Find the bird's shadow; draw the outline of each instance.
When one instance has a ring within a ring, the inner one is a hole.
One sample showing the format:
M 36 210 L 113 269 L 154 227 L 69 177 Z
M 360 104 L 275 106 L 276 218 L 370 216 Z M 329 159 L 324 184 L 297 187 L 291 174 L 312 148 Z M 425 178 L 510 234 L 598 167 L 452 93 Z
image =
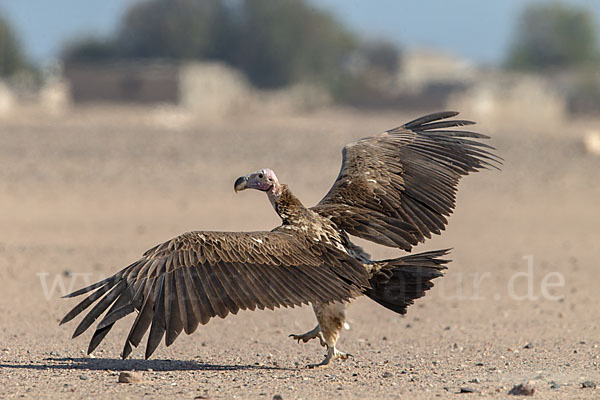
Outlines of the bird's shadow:
M 91 358 L 49 357 L 44 359 L 41 363 L 0 363 L 0 369 L 4 368 L 11 369 L 50 370 L 89 370 L 93 371 L 102 370 L 125 371 L 135 370 L 142 371 L 152 370 L 157 372 L 180 371 L 229 371 L 252 370 L 289 370 L 289 368 L 276 366 L 258 365 L 249 365 L 239 364 L 235 365 L 202 363 L 193 361 L 185 361 L 162 359 L 147 360 L 131 359 Z

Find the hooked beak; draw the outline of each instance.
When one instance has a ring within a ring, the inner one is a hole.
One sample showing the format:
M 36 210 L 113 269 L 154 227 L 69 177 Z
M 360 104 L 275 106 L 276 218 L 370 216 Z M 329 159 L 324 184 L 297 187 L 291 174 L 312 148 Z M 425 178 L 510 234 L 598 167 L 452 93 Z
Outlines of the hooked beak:
M 235 181 L 234 186 L 234 191 L 237 193 L 239 191 L 245 190 L 247 187 L 248 180 L 248 176 L 246 175 L 247 176 L 240 177 Z

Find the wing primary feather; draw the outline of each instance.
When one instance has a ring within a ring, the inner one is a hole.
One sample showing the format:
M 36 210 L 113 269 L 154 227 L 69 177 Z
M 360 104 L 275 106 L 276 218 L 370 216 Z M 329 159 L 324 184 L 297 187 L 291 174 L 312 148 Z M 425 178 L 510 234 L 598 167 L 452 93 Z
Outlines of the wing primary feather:
M 445 137 L 461 137 L 483 139 L 490 139 L 490 136 L 476 132 L 461 130 L 451 130 L 437 129 L 433 131 L 418 131 L 418 133 L 425 136 L 438 137 L 442 138 Z M 478 142 L 474 142 L 487 147 L 492 148 L 494 147 Z
M 86 309 L 97 300 L 116 285 L 117 281 L 108 282 L 103 286 L 101 287 L 79 303 L 60 321 L 60 325 L 70 321 L 76 316 Z M 95 286 L 92 285 L 88 287 Z
M 206 292 L 206 296 L 210 303 L 212 308 L 220 318 L 224 318 L 227 316 L 228 312 L 223 300 L 223 296 L 216 290 L 211 276 L 215 272 L 211 271 L 211 266 L 206 264 L 207 263 L 203 263 L 198 265 L 198 275 Z
M 219 261 L 213 263 L 210 265 L 204 265 L 207 274 L 206 276 L 207 280 L 212 287 L 215 295 L 215 302 L 219 305 L 221 312 L 218 314 L 220 318 L 225 318 L 230 312 L 237 311 L 239 310 L 233 299 L 230 297 L 226 288 L 222 283 L 220 278 L 221 274 L 218 265 L 219 265 Z
M 302 268 L 294 266 L 288 266 L 287 268 L 294 277 L 293 281 L 298 289 L 298 293 L 301 297 L 302 303 L 308 304 L 311 302 L 317 302 L 318 299 L 323 299 L 324 297 L 323 288 L 319 286 L 320 282 L 313 275 L 312 271 L 306 271 Z M 320 267 L 309 267 L 312 269 L 317 269 Z
M 114 325 L 115 319 L 110 323 L 105 323 L 105 320 L 110 316 L 122 310 L 127 310 L 127 312 L 119 318 L 134 311 L 132 304 L 133 296 L 133 282 L 131 282 L 119 297 L 98 325 L 91 339 L 88 347 L 87 354 L 91 354 L 97 347 L 112 328 Z
M 166 330 L 165 317 L 165 298 L 164 294 L 165 290 L 165 274 L 161 274 L 157 281 L 157 297 L 154 308 L 154 313 L 148 338 L 145 353 L 145 359 L 148 359 L 157 348 Z
M 265 278 L 269 283 L 269 285 L 273 292 L 277 302 L 277 306 L 282 305 L 285 307 L 293 306 L 295 304 L 291 299 L 292 295 L 289 290 L 286 286 L 280 279 L 279 273 L 281 269 L 281 266 L 276 266 L 278 267 L 265 268 L 266 275 Z
M 202 309 L 202 313 L 201 324 L 206 324 L 211 318 L 217 315 L 216 310 L 212 306 L 209 296 L 208 289 L 204 285 L 200 276 L 201 270 L 200 272 L 199 267 L 195 267 L 190 269 L 190 276 L 192 277 L 192 281 L 196 287 L 197 301 L 197 305 Z
M 303 288 L 302 283 L 298 281 L 298 278 L 295 272 L 298 268 L 294 266 L 287 265 L 283 265 L 279 267 L 282 271 L 282 275 L 286 277 L 285 283 L 287 287 L 287 293 L 292 304 L 292 305 L 300 305 L 309 303 L 306 299 L 306 293 L 310 292 Z
M 460 112 L 450 111 L 434 113 L 416 119 L 404 124 L 403 127 L 410 129 L 415 129 L 427 123 L 433 122 L 439 120 L 453 117 L 458 115 Z
M 213 268 L 215 268 L 215 273 L 214 277 L 219 283 L 223 291 L 224 295 L 230 299 L 230 304 L 229 309 L 234 315 L 238 312 L 240 308 L 244 310 L 244 304 L 240 299 L 237 293 L 239 290 L 239 284 L 235 281 L 231 279 L 231 273 L 229 268 L 225 262 L 221 261 L 214 264 Z
M 138 302 L 144 299 L 142 295 L 146 278 L 139 284 L 137 289 L 134 295 L 130 296 L 128 301 L 124 302 L 124 304 L 118 304 L 122 297 L 120 297 L 111 310 L 108 311 L 106 315 L 99 323 L 97 327 L 99 329 L 112 325 L 119 320 L 133 312 L 136 308 L 136 304 L 139 308 Z M 129 285 L 128 290 L 133 289 L 133 283 Z
M 174 271 L 174 278 L 177 288 L 179 307 L 181 314 L 184 329 L 186 334 L 190 334 L 194 332 L 198 325 L 198 319 L 194 310 L 191 297 L 195 294 L 189 290 L 185 277 L 186 276 L 185 271 L 189 269 L 189 267 L 185 267 Z
M 122 292 L 126 286 L 126 282 L 122 280 L 101 299 L 94 307 L 83 319 L 77 327 L 73 335 L 73 339 L 78 336 L 88 329 L 91 325 L 108 307 Z
M 248 296 L 249 289 L 245 277 L 240 276 L 235 262 L 221 262 L 221 269 L 226 271 L 226 276 L 228 280 L 228 287 L 230 288 L 229 292 L 232 297 L 241 310 L 249 309 L 254 310 L 256 306 L 255 302 L 249 301 Z
M 463 126 L 474 125 L 476 122 L 465 120 L 450 120 L 446 121 L 434 122 L 431 123 L 423 124 L 417 129 L 413 129 L 420 132 L 423 131 L 434 131 L 435 129 L 455 127 L 459 127 Z
M 336 285 L 332 285 L 331 279 L 321 267 L 314 267 L 310 268 L 297 269 L 302 273 L 302 279 L 306 281 L 310 281 L 312 285 L 307 285 L 313 290 L 316 295 L 316 301 L 326 303 L 330 302 L 337 295 L 336 290 Z
M 182 313 L 179 307 L 179 293 L 176 282 L 176 278 L 173 274 L 177 271 L 175 270 L 165 274 L 165 311 L 166 333 L 165 343 L 167 347 L 171 345 L 183 330 Z
M 257 307 L 262 311 L 266 308 L 273 309 L 271 305 L 273 300 L 268 294 L 266 290 L 262 285 L 264 281 L 264 277 L 258 272 L 254 266 L 241 263 L 237 263 L 239 271 L 243 271 L 244 277 L 244 281 L 248 286 L 251 291 L 252 298 L 256 303 Z
M 107 284 L 111 287 L 118 282 L 119 279 L 121 278 L 122 272 L 119 273 L 105 279 L 83 288 L 75 291 L 62 297 L 65 298 L 72 298 L 91 291 L 99 287 Z
M 132 346 L 137 347 L 146 331 L 147 331 L 151 323 L 153 316 L 154 306 L 156 302 L 157 295 L 159 288 L 160 277 L 156 277 L 146 283 L 147 291 L 144 302 L 134 322 L 131 327 L 122 352 L 122 358 L 124 359 L 132 352 Z
M 260 299 L 256 295 L 257 290 L 251 281 L 251 277 L 245 272 L 245 270 L 241 264 L 237 262 L 232 262 L 230 266 L 232 273 L 235 277 L 234 278 L 240 287 L 238 292 L 240 299 L 243 303 L 245 308 L 254 311 L 258 305 L 260 309 L 264 309 L 264 305 Z
M 252 276 L 252 282 L 257 286 L 258 290 L 255 294 L 259 298 L 266 308 L 273 310 L 277 304 L 277 299 L 273 292 L 272 288 L 267 284 L 266 279 L 267 274 L 266 274 L 265 270 L 270 267 L 263 264 L 253 264 L 246 266 L 246 273 Z

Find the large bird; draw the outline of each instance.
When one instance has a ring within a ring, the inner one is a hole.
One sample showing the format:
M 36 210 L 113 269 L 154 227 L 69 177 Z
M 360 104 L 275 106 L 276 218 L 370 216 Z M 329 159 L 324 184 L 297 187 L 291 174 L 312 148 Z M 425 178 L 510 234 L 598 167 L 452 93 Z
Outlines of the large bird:
M 316 338 L 327 348 L 326 358 L 318 366 L 326 366 L 336 359 L 349 357 L 335 346 L 345 319 L 345 306 L 354 298 L 365 295 L 387 308 L 403 315 L 415 299 L 422 297 L 445 268 L 447 249 L 374 262 L 361 248 L 350 241 L 350 235 L 407 251 L 420 242 L 443 230 L 454 207 L 457 184 L 462 175 L 501 163 L 501 159 L 492 153 L 493 148 L 478 141 L 488 136 L 472 132 L 447 129 L 473 124 L 469 121 L 452 119 L 457 112 L 443 112 L 425 116 L 375 136 L 359 140 L 344 147 L 341 171 L 327 195 L 314 207 L 306 208 L 292 193 L 288 186 L 280 183 L 272 169 L 263 169 L 238 178 L 234 184 L 235 191 L 251 189 L 264 191 L 283 223 L 269 232 L 188 232 L 148 250 L 141 258 L 110 277 L 67 295 L 73 297 L 92 292 L 62 319 L 61 324 L 67 322 L 97 302 L 76 328 L 73 337 L 82 334 L 104 313 L 89 343 L 88 354 L 95 349 L 118 320 L 135 311 L 137 315 L 125 342 L 121 357 L 126 358 L 150 328 L 144 357 L 149 358 L 165 335 L 166 346 L 170 346 L 183 330 L 189 335 L 216 315 L 222 318 L 239 311 L 312 304 L 318 325 L 307 333 L 290 335 L 300 343 Z

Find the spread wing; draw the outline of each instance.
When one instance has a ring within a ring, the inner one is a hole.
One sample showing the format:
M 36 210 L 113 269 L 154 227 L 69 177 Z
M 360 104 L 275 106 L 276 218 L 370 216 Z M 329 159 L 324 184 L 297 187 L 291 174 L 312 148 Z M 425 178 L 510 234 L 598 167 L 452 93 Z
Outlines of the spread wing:
M 166 346 L 170 345 L 183 330 L 188 334 L 193 333 L 199 324 L 204 324 L 217 315 L 222 318 L 239 310 L 295 306 L 312 302 L 346 301 L 361 294 L 364 289 L 369 287 L 367 272 L 360 263 L 336 249 L 283 232 L 189 232 L 148 250 L 142 258 L 109 278 L 67 295 L 71 297 L 92 292 L 63 318 L 61 324 L 67 322 L 98 301 L 76 328 L 73 337 L 80 335 L 108 309 L 107 313 L 99 323 L 89 345 L 88 353 L 94 350 L 117 321 L 135 310 L 139 311 L 127 338 L 122 355 L 124 359 L 139 344 L 146 331 L 150 328 L 145 357 L 150 357 L 166 333 Z
M 477 140 L 489 137 L 473 132 L 447 129 L 474 124 L 470 121 L 446 119 L 456 116 L 458 112 L 442 112 L 423 117 L 376 136 L 359 140 L 344 147 L 341 171 L 329 192 L 312 210 L 330 219 L 348 233 L 387 246 L 400 248 L 408 251 L 419 242 L 444 229 L 449 215 L 455 207 L 455 198 L 458 182 L 461 177 L 482 168 L 495 167 L 501 163 L 501 159 L 489 151 L 495 149 Z

